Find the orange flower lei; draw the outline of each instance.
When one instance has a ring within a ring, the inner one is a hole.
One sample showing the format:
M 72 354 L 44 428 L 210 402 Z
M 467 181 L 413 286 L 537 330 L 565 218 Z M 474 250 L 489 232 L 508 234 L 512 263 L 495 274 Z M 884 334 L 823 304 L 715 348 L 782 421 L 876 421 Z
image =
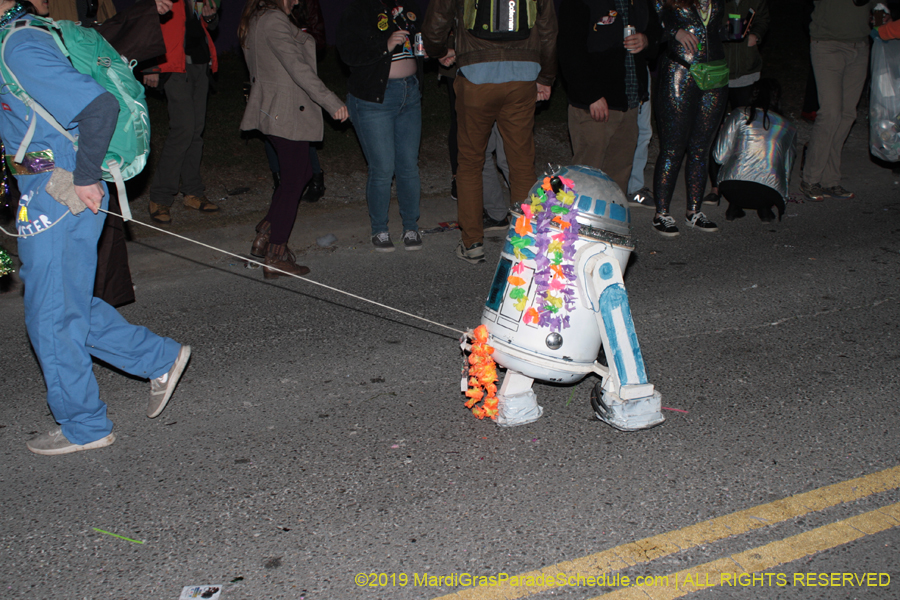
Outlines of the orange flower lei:
M 496 396 L 497 389 L 496 382 L 498 380 L 496 363 L 491 355 L 495 350 L 487 344 L 488 332 L 485 325 L 480 325 L 474 332 L 474 340 L 471 345 L 471 352 L 468 358 L 469 368 L 468 372 L 469 376 L 468 383 L 470 388 L 464 393 L 468 399 L 465 404 L 466 408 L 471 408 L 473 414 L 480 419 L 487 417 L 495 420 L 498 410 L 498 400 Z M 483 400 L 482 406 L 475 405 Z

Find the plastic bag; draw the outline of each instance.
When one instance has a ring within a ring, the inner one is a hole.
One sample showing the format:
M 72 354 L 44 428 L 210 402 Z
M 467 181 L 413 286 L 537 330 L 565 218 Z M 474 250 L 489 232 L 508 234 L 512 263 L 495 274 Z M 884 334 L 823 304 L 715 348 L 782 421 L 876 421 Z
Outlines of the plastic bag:
M 900 40 L 884 41 L 876 38 L 871 51 L 871 85 L 869 118 L 870 132 L 870 151 L 875 156 L 889 162 L 900 162 Z

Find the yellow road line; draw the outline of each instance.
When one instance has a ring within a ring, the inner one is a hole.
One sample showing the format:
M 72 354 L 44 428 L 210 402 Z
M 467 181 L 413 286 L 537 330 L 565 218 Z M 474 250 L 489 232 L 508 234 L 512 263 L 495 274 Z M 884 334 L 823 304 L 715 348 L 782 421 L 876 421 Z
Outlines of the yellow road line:
M 724 584 L 742 587 L 736 579 L 739 574 L 754 574 L 855 541 L 860 538 L 900 526 L 900 503 L 897 503 L 752 549 L 664 576 L 667 585 L 655 587 L 626 587 L 590 600 L 670 600 Z M 779 585 L 777 577 L 770 577 L 767 584 L 764 578 L 757 587 L 788 587 L 794 579 L 787 577 Z
M 858 478 L 834 484 L 685 527 L 681 529 L 621 545 L 595 554 L 518 575 L 520 582 L 525 578 L 546 575 L 598 576 L 641 564 L 685 550 L 772 525 L 885 491 L 900 488 L 900 466 Z M 546 591 L 543 586 L 512 586 L 504 584 L 493 587 L 468 587 L 434 600 L 513 600 Z

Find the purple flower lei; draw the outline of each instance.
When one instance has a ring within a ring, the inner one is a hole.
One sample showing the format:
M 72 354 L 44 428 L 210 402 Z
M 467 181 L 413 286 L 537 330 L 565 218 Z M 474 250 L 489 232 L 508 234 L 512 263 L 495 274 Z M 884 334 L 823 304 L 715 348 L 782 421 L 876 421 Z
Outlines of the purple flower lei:
M 524 317 L 526 323 L 534 322 L 541 327 L 549 327 L 551 331 L 557 332 L 570 326 L 568 313 L 575 309 L 575 292 L 573 285 L 577 279 L 574 266 L 575 244 L 578 238 L 578 210 L 574 205 L 574 182 L 565 178 L 547 177 L 538 191 L 531 196 L 531 202 L 521 204 L 524 215 L 518 221 L 510 239 L 519 262 L 513 269 L 514 275 L 526 256 L 520 249 L 533 245 L 536 269 L 534 274 L 535 292 L 535 301 Z M 526 299 L 524 288 L 513 286 L 509 296 L 517 301 L 517 308 L 523 310 Z M 534 220 L 533 241 L 526 236 L 530 219 Z

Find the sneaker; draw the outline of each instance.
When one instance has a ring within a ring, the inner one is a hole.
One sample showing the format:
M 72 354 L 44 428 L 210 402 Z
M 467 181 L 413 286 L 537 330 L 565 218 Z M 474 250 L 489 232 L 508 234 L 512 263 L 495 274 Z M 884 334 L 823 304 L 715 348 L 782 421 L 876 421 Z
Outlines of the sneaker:
M 69 441 L 62 433 L 60 427 L 58 427 L 44 434 L 39 435 L 26 442 L 27 448 L 34 453 L 42 455 L 59 455 L 66 454 L 109 446 L 115 442 L 116 438 L 115 434 L 111 433 L 104 437 L 96 441 L 81 445 L 75 444 Z
M 404 233 L 402 240 L 407 251 L 421 250 L 423 244 L 422 239 L 418 231 L 408 230 Z
M 451 184 L 450 195 L 452 199 L 452 200 L 457 201 L 458 199 L 457 188 L 457 183 L 455 175 L 451 180 Z
M 702 204 L 709 205 L 719 205 L 721 197 L 719 194 L 711 192 L 705 196 L 702 200 Z
M 468 247 L 466 247 L 461 239 L 455 251 L 455 252 L 458 257 L 472 264 L 477 264 L 485 262 L 483 243 L 478 242 Z
M 708 220 L 704 214 L 704 213 L 698 211 L 694 214 L 685 216 L 685 224 L 690 227 L 707 232 L 717 232 L 718 230 L 716 224 Z
M 188 362 L 191 355 L 191 347 L 188 345 L 182 345 L 174 363 L 168 372 L 162 376 L 155 379 L 151 380 L 151 394 L 148 406 L 147 417 L 154 418 L 163 411 L 172 395 Z
M 205 195 L 201 196 L 186 194 L 183 199 L 184 206 L 190 208 L 206 213 L 215 212 L 219 210 L 218 206 L 208 200 L 208 199 Z
M 830 195 L 827 190 L 817 183 L 811 183 L 801 182 L 800 189 L 802 195 L 811 201 L 817 202 L 821 202 Z
M 172 220 L 170 213 L 170 207 L 162 204 L 158 204 L 152 201 L 149 201 L 149 213 L 151 218 L 154 222 L 162 224 L 171 224 Z
M 389 232 L 381 232 L 372 236 L 372 242 L 376 251 L 383 252 L 393 252 L 395 248 L 391 239 Z
M 510 223 L 508 215 L 501 220 L 496 220 L 486 214 L 483 216 L 483 231 L 504 230 L 508 230 Z
M 628 206 L 638 206 L 655 210 L 655 200 L 652 192 L 648 187 L 643 187 L 628 200 Z
M 835 199 L 853 199 L 856 197 L 854 193 L 845 189 L 841 185 L 836 185 L 831 187 L 825 188 L 828 196 Z
M 664 214 L 661 216 L 655 216 L 652 222 L 652 226 L 657 232 L 666 237 L 674 237 L 680 234 L 675 224 L 675 219 L 668 214 Z

